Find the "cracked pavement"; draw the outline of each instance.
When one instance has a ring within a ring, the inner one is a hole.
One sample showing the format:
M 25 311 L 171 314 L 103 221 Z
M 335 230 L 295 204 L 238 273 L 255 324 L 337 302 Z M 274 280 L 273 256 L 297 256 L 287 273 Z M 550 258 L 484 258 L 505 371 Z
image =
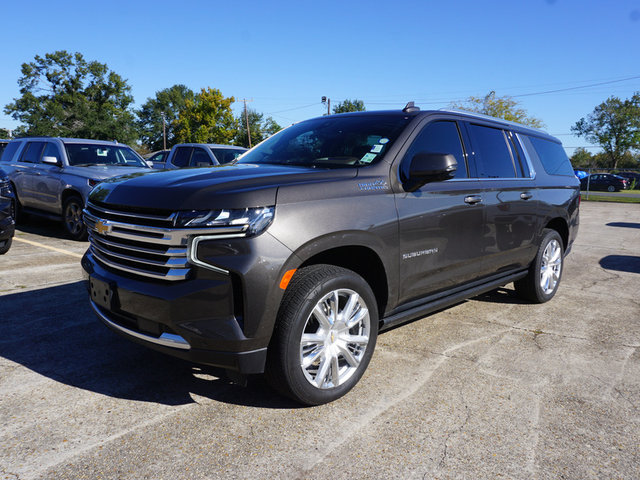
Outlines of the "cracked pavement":
M 244 389 L 217 377 L 217 372 L 178 361 L 123 340 L 103 327 L 89 311 L 77 257 L 86 249 L 86 244 L 64 240 L 56 224 L 35 225 L 34 220 L 21 229 L 9 254 L 0 257 L 0 313 L 0 480 L 61 479 L 137 479 L 366 478 L 449 479 L 466 478 L 562 479 L 638 478 L 640 455 L 640 271 L 634 271 L 640 257 L 640 208 L 635 204 L 582 203 L 579 238 L 567 259 L 559 292 L 550 303 L 535 306 L 515 299 L 510 285 L 380 335 L 372 363 L 358 386 L 342 400 L 321 407 L 301 408 L 275 395 L 258 378 Z M 37 244 L 52 246 L 67 253 L 40 248 Z

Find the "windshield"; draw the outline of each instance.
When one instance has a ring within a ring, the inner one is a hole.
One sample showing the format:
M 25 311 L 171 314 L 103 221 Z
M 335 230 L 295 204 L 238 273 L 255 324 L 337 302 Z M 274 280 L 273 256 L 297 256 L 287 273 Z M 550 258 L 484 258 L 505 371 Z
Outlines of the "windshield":
M 220 164 L 229 163 L 235 160 L 247 150 L 243 148 L 221 148 L 211 147 L 210 149 Z
M 65 147 L 70 166 L 112 165 L 138 167 L 148 167 L 146 163 L 129 147 L 115 145 L 85 144 L 66 144 Z
M 402 115 L 328 116 L 307 121 L 296 124 L 276 134 L 249 151 L 238 160 L 239 163 L 276 164 L 331 168 L 362 166 L 378 162 L 384 155 L 412 118 Z

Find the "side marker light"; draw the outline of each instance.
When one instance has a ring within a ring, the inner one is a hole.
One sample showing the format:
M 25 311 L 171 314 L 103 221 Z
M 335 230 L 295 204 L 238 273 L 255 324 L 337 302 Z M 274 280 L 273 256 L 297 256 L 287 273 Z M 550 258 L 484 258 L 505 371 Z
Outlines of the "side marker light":
M 282 290 L 286 290 L 287 287 L 292 277 L 296 271 L 298 269 L 294 269 L 287 271 L 283 276 L 279 285 Z

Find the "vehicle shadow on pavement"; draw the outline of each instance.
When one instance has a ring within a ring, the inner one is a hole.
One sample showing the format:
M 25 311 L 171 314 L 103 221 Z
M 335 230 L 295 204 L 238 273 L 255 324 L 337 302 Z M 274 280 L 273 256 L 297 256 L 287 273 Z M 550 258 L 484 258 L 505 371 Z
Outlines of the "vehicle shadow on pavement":
M 520 298 L 516 295 L 515 290 L 502 287 L 472 298 L 471 299 L 489 303 L 506 304 L 526 304 L 531 303 L 526 300 Z
M 62 223 L 46 218 L 40 217 L 34 215 L 30 215 L 25 219 L 20 221 L 20 222 L 16 227 L 16 232 L 23 232 L 48 237 L 62 239 L 70 239 L 63 227 Z
M 606 224 L 606 226 L 616 227 L 631 228 L 640 229 L 640 223 L 622 222 L 611 222 Z
M 640 273 L 640 257 L 624 255 L 609 255 L 601 259 L 599 263 L 602 268 L 609 270 L 613 270 L 631 273 Z
M 192 394 L 216 401 L 247 406 L 282 409 L 297 408 L 297 404 L 275 393 L 260 380 L 251 382 L 247 388 L 233 384 L 214 369 L 199 366 L 153 351 L 124 339 L 110 330 L 97 319 L 89 307 L 84 281 L 42 289 L 0 296 L 0 328 L 3 334 L 0 344 L 0 356 L 53 380 L 67 385 L 117 398 L 173 405 L 195 403 Z

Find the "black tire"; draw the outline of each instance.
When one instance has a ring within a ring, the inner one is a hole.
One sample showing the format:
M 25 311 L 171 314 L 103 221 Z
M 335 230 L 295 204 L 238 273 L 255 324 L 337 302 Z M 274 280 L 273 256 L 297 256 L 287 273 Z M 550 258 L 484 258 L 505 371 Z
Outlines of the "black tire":
M 12 183 L 12 189 L 14 193 L 15 197 L 12 202 L 11 209 L 11 214 L 13 218 L 16 225 L 23 224 L 26 218 L 27 218 L 27 214 L 23 211 L 22 205 L 19 200 L 15 186 Z
M 543 303 L 549 301 L 556 293 L 560 284 L 563 267 L 564 253 L 564 249 L 562 239 L 557 231 L 549 229 L 544 229 L 542 239 L 535 258 L 526 277 L 518 281 L 514 282 L 516 292 L 520 297 L 535 303 Z
M 0 241 L 0 255 L 4 254 L 8 252 L 12 244 L 12 238 L 11 238 L 4 240 Z
M 319 405 L 338 399 L 354 387 L 368 366 L 376 344 L 378 329 L 378 313 L 376 299 L 370 287 L 364 279 L 353 271 L 330 265 L 315 265 L 299 269 L 294 275 L 286 291 L 282 301 L 268 353 L 265 373 L 267 381 L 274 389 L 304 405 Z M 341 318 L 337 321 L 332 313 L 335 305 L 330 299 L 338 298 L 336 312 L 343 315 L 346 305 L 351 305 L 349 320 L 358 322 L 350 327 Z M 312 337 L 324 339 L 308 341 Z M 303 341 L 303 333 L 308 339 Z M 322 323 L 330 328 L 323 328 Z
M 87 239 L 87 234 L 86 227 L 83 222 L 82 216 L 83 204 L 82 199 L 78 196 L 73 195 L 67 198 L 64 202 L 62 216 L 63 214 L 63 224 L 68 235 L 74 240 L 80 241 Z
M 617 191 L 616 187 L 612 185 L 609 185 L 607 188 L 607 189 L 609 192 L 613 192 Z

